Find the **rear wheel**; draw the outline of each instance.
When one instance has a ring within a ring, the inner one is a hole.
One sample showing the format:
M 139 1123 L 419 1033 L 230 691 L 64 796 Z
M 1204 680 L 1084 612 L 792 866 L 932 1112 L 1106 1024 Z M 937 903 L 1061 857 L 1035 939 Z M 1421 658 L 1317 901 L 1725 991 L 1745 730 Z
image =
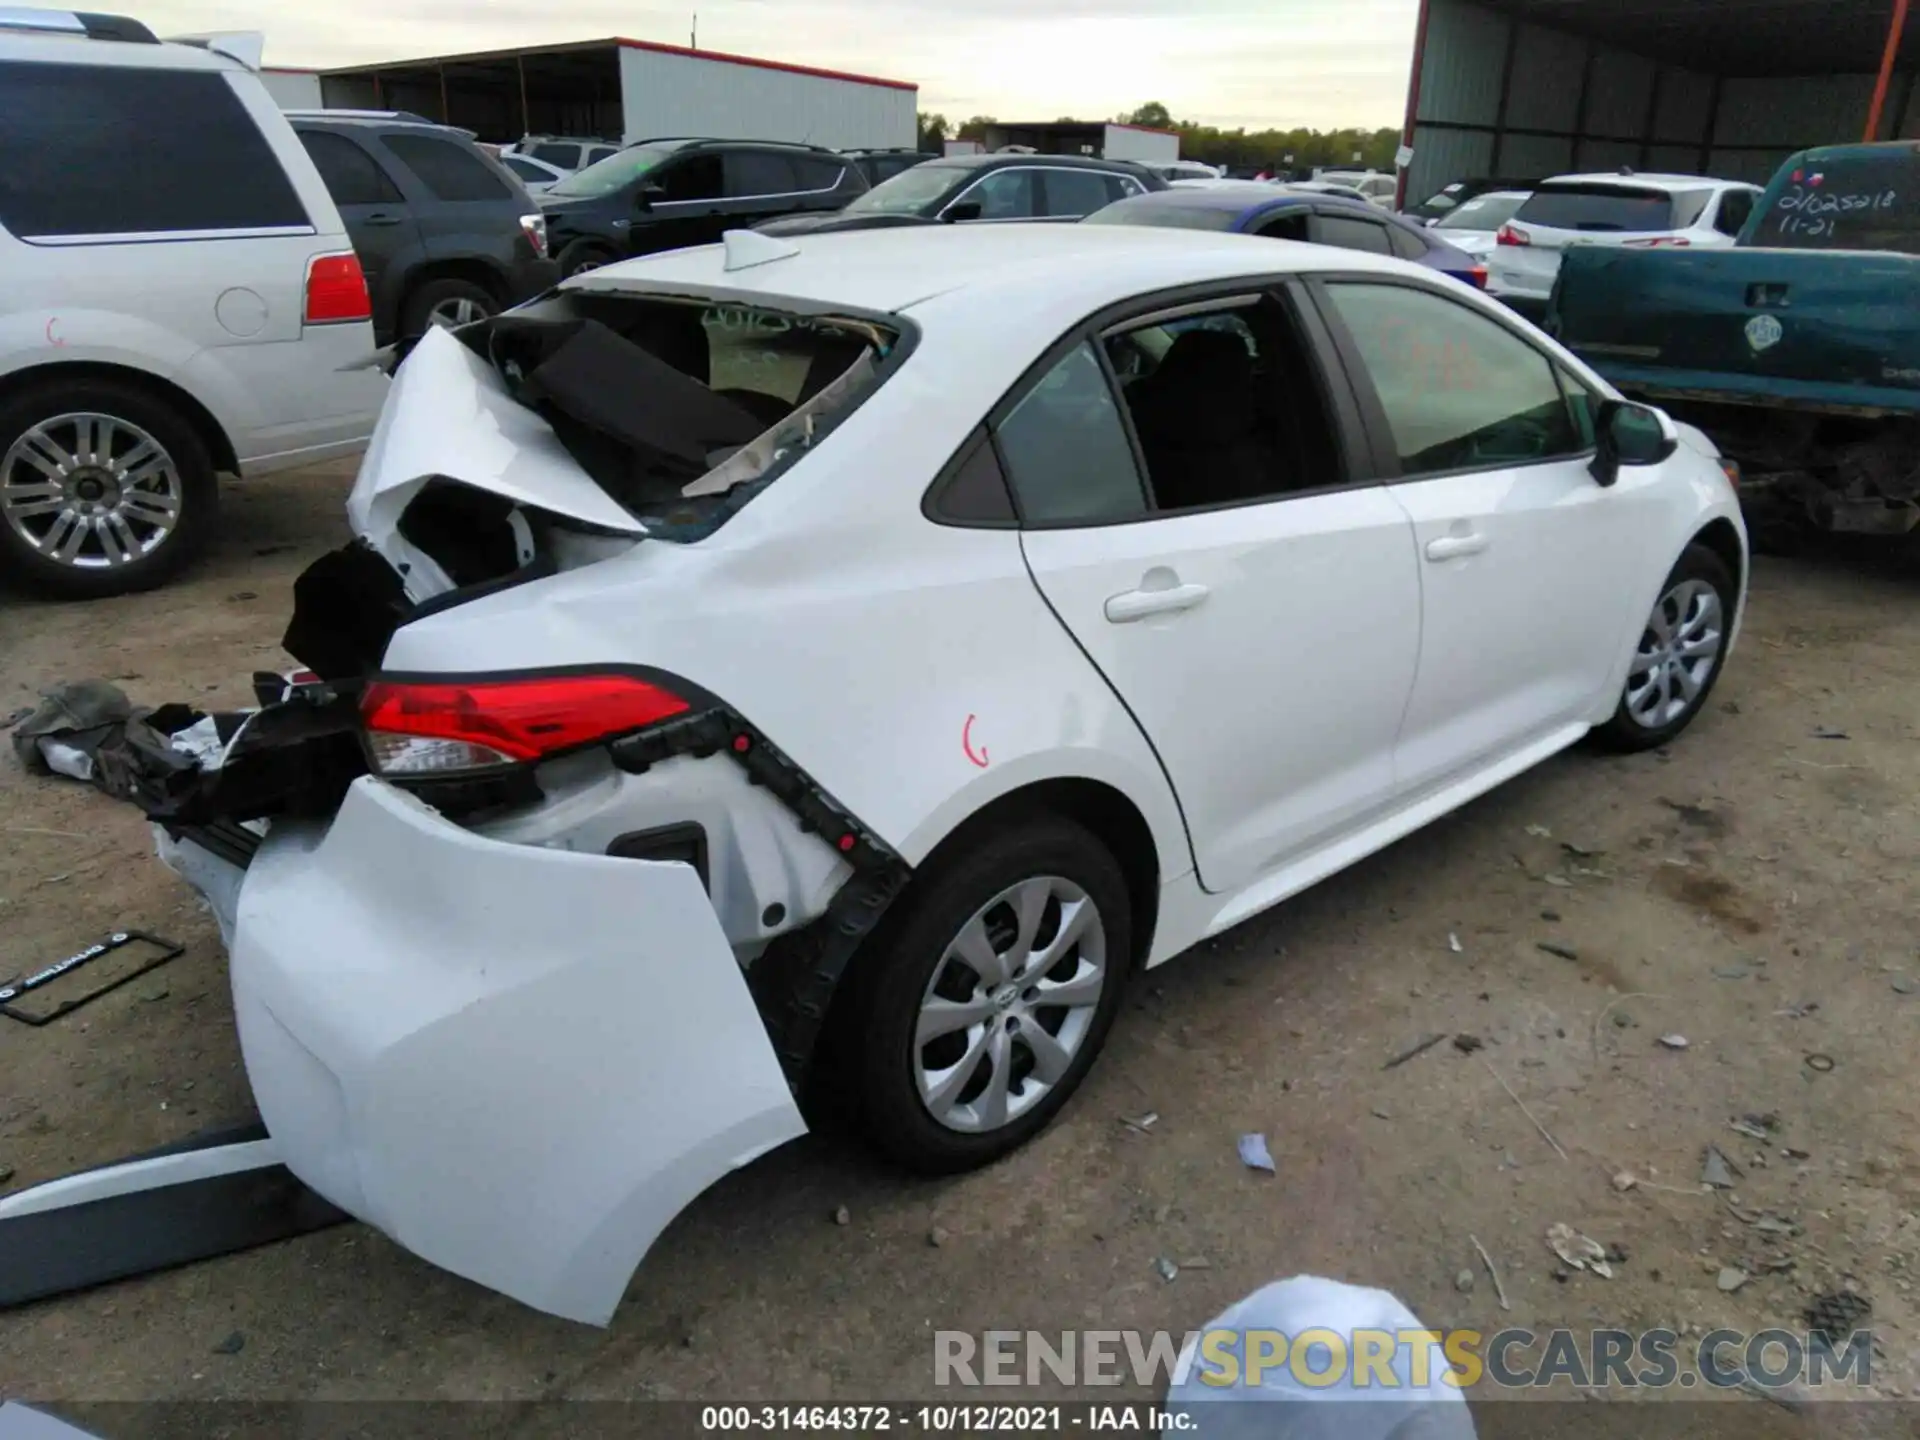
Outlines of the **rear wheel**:
M 0 554 L 5 569 L 31 588 L 63 598 L 93 598 L 146 589 L 164 582 L 190 561 L 207 540 L 215 520 L 218 487 L 207 449 L 195 427 L 164 399 L 135 385 L 104 378 L 40 385 L 0 404 Z
M 558 261 L 563 277 L 568 278 L 614 263 L 616 257 L 612 251 L 599 244 L 583 240 L 574 242 L 560 253 Z
M 1734 618 L 1737 588 L 1721 557 L 1701 544 L 1690 545 L 1665 581 L 1637 646 L 1620 702 L 1613 717 L 1595 732 L 1595 739 L 1608 748 L 1630 752 L 1658 747 L 1677 737 L 1699 714 L 1720 674 Z
M 990 835 L 917 877 L 863 963 L 859 1022 L 841 1031 L 860 1052 L 854 1057 L 862 1119 L 875 1146 L 903 1165 L 930 1174 L 980 1167 L 1024 1143 L 1052 1120 L 1090 1069 L 1114 1021 L 1131 961 L 1131 919 L 1124 873 L 1105 847 L 1082 826 L 1058 816 L 1037 815 Z
M 473 282 L 455 278 L 429 280 L 409 296 L 402 314 L 402 333 L 411 338 L 417 338 L 431 328 L 454 328 L 488 318 L 499 311 L 499 302 L 487 289 Z

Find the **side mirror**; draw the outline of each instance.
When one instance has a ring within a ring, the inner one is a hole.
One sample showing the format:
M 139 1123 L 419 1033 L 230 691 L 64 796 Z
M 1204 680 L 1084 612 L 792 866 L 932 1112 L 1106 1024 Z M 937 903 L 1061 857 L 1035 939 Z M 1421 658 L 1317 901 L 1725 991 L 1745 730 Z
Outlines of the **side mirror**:
M 1656 465 L 1669 458 L 1678 448 L 1679 435 L 1670 418 L 1662 411 L 1653 407 L 1621 400 L 1605 400 L 1596 414 L 1596 453 L 1589 470 L 1597 483 L 1604 487 L 1615 484 L 1621 467 Z
M 977 202 L 965 202 L 950 206 L 941 213 L 940 218 L 945 224 L 975 221 L 981 218 L 983 211 L 982 205 Z
M 667 193 L 662 185 L 654 183 L 645 183 L 640 186 L 635 195 L 635 210 L 642 212 L 650 211 L 656 201 L 664 199 Z

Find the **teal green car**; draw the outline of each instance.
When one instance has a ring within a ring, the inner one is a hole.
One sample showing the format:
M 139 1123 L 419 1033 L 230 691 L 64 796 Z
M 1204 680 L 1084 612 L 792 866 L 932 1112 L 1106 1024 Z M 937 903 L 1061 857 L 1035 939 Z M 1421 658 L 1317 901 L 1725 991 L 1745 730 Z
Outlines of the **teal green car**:
M 1732 249 L 1575 247 L 1565 257 L 1546 320 L 1548 330 L 1625 392 L 1653 401 L 1708 432 L 1742 468 L 1742 490 L 1752 519 L 1879 534 L 1905 534 L 1920 524 L 1920 143 L 1826 146 L 1794 155 L 1774 176 Z

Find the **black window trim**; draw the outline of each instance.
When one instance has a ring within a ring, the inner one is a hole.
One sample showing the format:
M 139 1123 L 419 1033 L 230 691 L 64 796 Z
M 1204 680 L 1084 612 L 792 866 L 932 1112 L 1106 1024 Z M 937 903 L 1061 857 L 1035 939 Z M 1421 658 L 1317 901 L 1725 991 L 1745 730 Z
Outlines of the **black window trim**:
M 1504 461 L 1410 474 L 1404 473 L 1388 417 L 1353 336 L 1326 290 L 1327 285 L 1346 283 L 1385 285 L 1422 292 L 1485 319 L 1542 358 L 1566 401 L 1565 378 L 1572 378 L 1589 390 L 1587 382 L 1563 360 L 1500 315 L 1422 280 L 1390 273 L 1358 271 L 1323 271 L 1300 277 L 1340 358 L 1343 370 L 1364 421 L 1375 469 L 1382 483 L 1391 486 L 1422 483 L 1454 477 L 1593 459 L 1597 449 L 1591 446 L 1562 455 L 1521 462 Z
M 1006 467 L 998 446 L 988 427 L 983 423 L 973 429 L 938 473 L 922 497 L 921 512 L 926 519 L 940 526 L 956 529 L 1017 531 L 1022 528 L 1019 499 L 1006 475 Z M 991 451 L 1009 503 L 1010 518 L 1003 520 L 964 519 L 945 512 L 943 502 L 958 476 L 983 448 Z
M 953 528 L 1007 529 L 1007 524 L 957 520 L 938 513 L 938 496 L 960 466 L 972 458 L 981 429 L 994 447 L 1021 530 L 1086 530 L 1182 519 L 1186 517 L 1296 501 L 1387 484 L 1372 433 L 1335 337 L 1302 283 L 1310 277 L 1300 272 L 1280 272 L 1198 282 L 1113 303 L 1067 331 L 1017 378 L 939 472 L 922 499 L 922 512 L 932 522 Z M 1252 299 L 1254 305 L 1269 298 L 1290 308 L 1308 361 L 1318 378 L 1345 477 L 1335 484 L 1170 511 L 1155 510 L 1152 487 L 1131 418 L 1101 341 L 1108 332 L 1179 314 L 1201 313 L 1223 302 Z M 1019 490 L 998 443 L 999 428 L 1043 379 L 1074 350 L 1090 342 L 1108 384 L 1132 452 L 1137 478 L 1149 506 L 1141 514 L 1107 519 L 1028 522 L 1021 507 Z

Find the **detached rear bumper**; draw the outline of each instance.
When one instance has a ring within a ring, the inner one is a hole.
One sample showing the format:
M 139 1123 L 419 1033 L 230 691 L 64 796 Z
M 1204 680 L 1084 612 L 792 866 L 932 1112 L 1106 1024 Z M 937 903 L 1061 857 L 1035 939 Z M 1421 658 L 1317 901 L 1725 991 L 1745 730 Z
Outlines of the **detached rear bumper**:
M 289 1169 L 315 1191 L 431 1262 L 562 1318 L 604 1325 L 656 1235 L 709 1183 L 805 1130 L 741 973 L 698 878 L 690 867 L 499 843 L 459 828 L 404 792 L 369 776 L 355 781 L 331 823 L 277 822 L 234 891 L 232 867 L 190 845 L 171 861 L 232 915 L 229 931 L 235 1008 L 248 1075 L 262 1116 Z

